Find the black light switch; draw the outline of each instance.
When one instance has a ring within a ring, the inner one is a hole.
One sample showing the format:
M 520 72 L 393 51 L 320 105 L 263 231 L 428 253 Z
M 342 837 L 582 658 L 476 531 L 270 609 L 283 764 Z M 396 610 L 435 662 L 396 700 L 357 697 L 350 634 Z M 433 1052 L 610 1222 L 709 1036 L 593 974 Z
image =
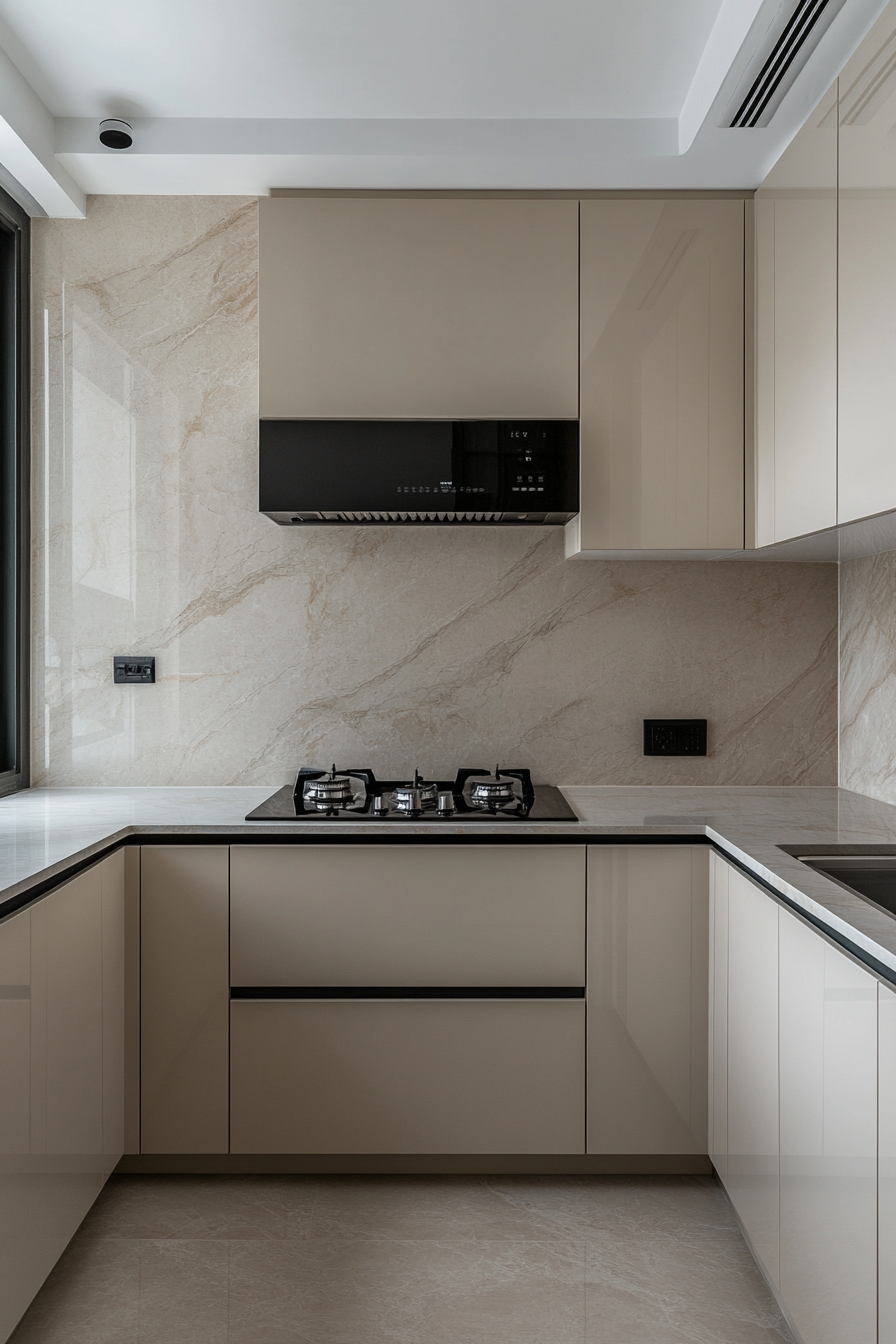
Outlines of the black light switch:
M 115 684 L 149 684 L 155 682 L 155 657 L 138 655 L 117 655 L 113 657 L 114 680 Z
M 644 721 L 644 755 L 683 756 L 707 756 L 707 719 L 649 719 Z

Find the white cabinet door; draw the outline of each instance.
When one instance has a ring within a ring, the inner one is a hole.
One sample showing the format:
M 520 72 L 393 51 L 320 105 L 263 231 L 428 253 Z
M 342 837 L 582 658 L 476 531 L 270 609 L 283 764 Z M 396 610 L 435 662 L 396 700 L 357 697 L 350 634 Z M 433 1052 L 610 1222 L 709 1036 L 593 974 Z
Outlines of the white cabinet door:
M 78 1227 L 123 1152 L 124 866 L 120 850 L 0 925 L 0 1338 L 6 1339 Z
M 754 1250 L 774 1285 L 779 1283 L 778 994 L 778 908 L 774 900 L 732 867 L 729 874 L 728 977 L 728 1162 L 727 1189 Z
M 836 81 L 762 184 L 755 197 L 756 389 L 756 545 L 760 547 L 837 524 L 837 86 Z
M 231 1146 L 234 1153 L 584 1153 L 584 1003 L 580 1001 L 467 1001 L 235 1001 L 232 1005 L 232 1083 Z
M 709 1103 L 708 1136 L 709 1156 L 720 1179 L 727 1187 L 728 1177 L 728 915 L 730 867 L 713 851 L 710 858 L 709 1001 L 709 1063 L 708 1096 Z
M 879 985 L 879 1231 L 878 1261 L 879 1323 L 879 1344 L 896 1344 L 896 1217 L 896 991 L 883 985 Z
M 893 371 L 896 366 L 896 252 L 892 243 L 896 230 L 896 145 L 892 132 L 896 111 L 896 85 L 892 73 L 896 44 L 896 6 L 889 4 L 841 73 L 839 121 L 839 345 L 838 522 L 842 522 L 896 508 L 896 422 L 893 415 Z
M 744 304 L 744 202 L 740 200 L 619 200 L 584 200 L 581 205 L 581 509 L 576 550 L 742 548 L 744 544 Z
M 592 1153 L 707 1153 L 707 881 L 708 851 L 706 847 L 592 846 L 588 848 L 588 1151 Z
M 229 988 L 228 965 L 228 847 L 201 845 L 197 846 L 142 846 L 141 864 L 142 979 L 141 1055 L 142 1095 L 141 1151 L 145 1153 L 226 1153 L 228 1148 L 228 1032 Z
M 578 201 L 542 199 L 278 198 L 259 201 L 259 282 L 260 414 L 268 418 L 576 418 L 578 414 Z
M 796 917 L 780 909 L 780 1292 L 801 1337 L 812 1344 L 874 1344 L 876 1337 L 877 1190 L 876 1185 L 877 1108 L 877 983 L 871 975 Z

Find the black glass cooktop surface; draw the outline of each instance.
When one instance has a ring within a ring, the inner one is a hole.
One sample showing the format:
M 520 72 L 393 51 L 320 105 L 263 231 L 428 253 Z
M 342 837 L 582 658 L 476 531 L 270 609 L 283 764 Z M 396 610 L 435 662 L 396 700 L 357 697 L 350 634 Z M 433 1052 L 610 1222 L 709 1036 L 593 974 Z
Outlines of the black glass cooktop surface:
M 285 785 L 246 816 L 246 821 L 367 821 L 386 820 L 404 822 L 538 822 L 575 821 L 579 820 L 557 787 L 543 784 L 533 785 L 527 770 L 459 770 L 455 780 L 425 780 L 415 772 L 412 781 L 379 781 L 370 769 L 335 770 L 335 765 L 330 772 L 302 767 L 294 785 Z

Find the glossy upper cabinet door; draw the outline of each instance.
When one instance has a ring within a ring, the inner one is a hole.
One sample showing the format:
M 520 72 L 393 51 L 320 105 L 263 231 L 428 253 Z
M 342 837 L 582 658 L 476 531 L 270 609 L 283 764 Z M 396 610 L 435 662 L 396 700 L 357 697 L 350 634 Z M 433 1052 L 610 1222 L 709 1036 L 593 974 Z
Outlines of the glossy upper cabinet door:
M 879 1000 L 879 1150 L 878 1157 L 879 1243 L 878 1248 L 879 1344 L 896 1344 L 896 1274 L 892 1271 L 896 1261 L 896 992 L 882 984 L 878 986 Z
M 616 200 L 584 200 L 581 205 L 581 398 L 582 498 L 576 550 L 742 548 L 744 544 L 744 302 L 744 202 L 740 200 Z
M 259 315 L 260 349 L 260 414 L 272 418 L 576 418 L 578 414 L 578 206 L 577 200 L 290 198 L 260 200 Z
M 774 1285 L 779 1284 L 778 997 L 778 907 L 773 900 L 732 867 L 729 873 L 728 914 L 728 1166 L 727 1189 L 754 1249 Z
M 892 132 L 896 117 L 896 5 L 889 5 L 840 75 L 839 308 L 839 522 L 896 508 L 896 418 L 893 413 L 893 372 L 896 365 L 896 144 Z
M 730 867 L 714 852 L 710 853 L 709 964 L 709 1063 L 708 1096 L 709 1105 L 708 1134 L 709 1155 L 720 1180 L 727 1186 L 728 1173 L 728 912 Z
M 759 547 L 837 524 L 837 87 L 836 82 L 762 184 L 755 197 L 756 389 L 756 543 Z
M 588 849 L 588 1145 L 589 1153 L 707 1153 L 707 1028 L 708 850 L 704 847 L 593 846 Z
M 783 908 L 780 918 L 780 1292 L 801 1338 L 814 1344 L 875 1344 L 877 1324 L 877 985 L 872 976 Z
M 229 959 L 228 854 L 227 846 L 143 846 L 141 853 L 141 1151 L 145 1153 L 223 1153 L 228 1151 Z

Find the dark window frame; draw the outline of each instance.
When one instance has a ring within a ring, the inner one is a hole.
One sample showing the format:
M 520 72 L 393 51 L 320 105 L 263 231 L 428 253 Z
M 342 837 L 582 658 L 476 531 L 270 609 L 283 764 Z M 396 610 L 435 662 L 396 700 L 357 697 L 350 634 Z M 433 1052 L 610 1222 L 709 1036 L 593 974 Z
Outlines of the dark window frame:
M 30 241 L 30 219 L 21 206 L 0 187 L 0 264 L 4 269 L 4 284 L 0 293 L 0 653 L 0 796 L 28 787 L 30 782 Z

